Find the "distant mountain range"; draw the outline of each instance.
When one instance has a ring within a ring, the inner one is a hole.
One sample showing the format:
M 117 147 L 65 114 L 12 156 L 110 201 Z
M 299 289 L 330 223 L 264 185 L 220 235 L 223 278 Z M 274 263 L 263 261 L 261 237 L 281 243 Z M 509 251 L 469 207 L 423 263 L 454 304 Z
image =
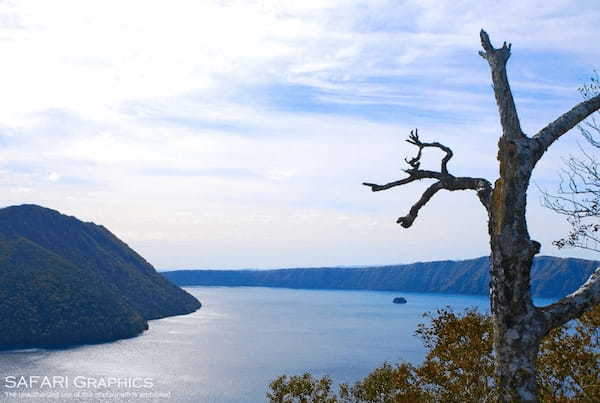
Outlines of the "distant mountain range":
M 311 289 L 350 289 L 385 290 L 432 293 L 475 294 L 489 294 L 489 257 L 481 257 L 473 259 L 458 261 L 439 261 L 375 267 L 355 267 L 351 268 L 335 267 L 283 269 L 271 270 L 179 270 L 161 272 L 164 276 L 180 286 L 254 286 Z M 537 297 L 558 298 L 575 291 L 600 264 L 600 262 L 573 258 L 562 258 L 546 256 L 535 257 L 532 273 L 532 296 Z
M 40 345 L 45 346 L 100 342 L 135 336 L 149 327 L 147 320 L 193 312 L 201 306 L 198 300 L 163 277 L 147 262 L 103 226 L 84 222 L 53 210 L 34 205 L 22 205 L 0 209 L 0 348 Z

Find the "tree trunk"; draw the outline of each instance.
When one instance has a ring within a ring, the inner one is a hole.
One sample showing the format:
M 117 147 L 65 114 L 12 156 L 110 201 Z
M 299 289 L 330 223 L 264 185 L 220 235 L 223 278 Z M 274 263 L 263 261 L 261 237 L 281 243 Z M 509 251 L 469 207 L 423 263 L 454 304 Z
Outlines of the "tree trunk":
M 500 178 L 496 182 L 493 190 L 489 207 L 489 228 L 491 252 L 491 306 L 494 328 L 494 345 L 496 356 L 496 376 L 498 384 L 499 400 L 505 402 L 519 401 L 532 402 L 537 401 L 536 360 L 540 342 L 546 330 L 544 323 L 531 298 L 530 283 L 530 273 L 534 255 L 539 252 L 540 244 L 530 239 L 526 221 L 526 195 L 533 166 L 529 162 L 529 140 L 518 133 L 502 138 L 499 143 Z
M 521 256 L 516 258 L 503 250 L 507 246 L 498 241 L 492 253 L 491 272 L 492 270 L 491 300 L 494 330 L 494 345 L 496 357 L 496 377 L 498 384 L 499 400 L 503 402 L 523 401 L 528 402 L 535 402 L 537 394 L 536 371 L 536 359 L 544 328 L 532 303 L 528 284 L 526 280 L 529 276 L 532 261 L 531 257 Z M 510 286 L 513 278 L 518 279 L 519 285 Z

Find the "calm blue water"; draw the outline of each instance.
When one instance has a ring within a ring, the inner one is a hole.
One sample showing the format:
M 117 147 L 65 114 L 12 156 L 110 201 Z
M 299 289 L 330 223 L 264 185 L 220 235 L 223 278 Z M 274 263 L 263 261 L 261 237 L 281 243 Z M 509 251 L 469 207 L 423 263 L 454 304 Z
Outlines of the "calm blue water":
M 151 321 L 149 330 L 139 337 L 106 344 L 85 346 L 62 350 L 30 350 L 0 353 L 0 402 L 133 402 L 146 401 L 167 402 L 265 402 L 266 385 L 280 374 L 298 374 L 309 371 L 316 375 L 330 374 L 336 383 L 356 381 L 387 360 L 393 362 L 403 361 L 417 363 L 424 358 L 424 348 L 413 335 L 418 323 L 423 322 L 422 314 L 449 305 L 457 311 L 474 305 L 482 311 L 488 311 L 488 299 L 482 296 L 448 295 L 369 291 L 300 290 L 245 287 L 192 287 L 186 289 L 202 301 L 203 307 L 194 314 Z M 7 388 L 7 376 L 17 380 L 23 375 L 28 383 L 31 376 L 54 376 L 60 382 L 52 386 Z M 151 382 L 152 388 L 104 386 L 111 379 L 131 379 L 137 387 L 142 382 Z M 409 302 L 404 305 L 391 304 L 394 296 L 405 296 Z M 67 388 L 59 380 L 67 378 L 69 383 Z M 550 301 L 539 300 L 539 305 Z

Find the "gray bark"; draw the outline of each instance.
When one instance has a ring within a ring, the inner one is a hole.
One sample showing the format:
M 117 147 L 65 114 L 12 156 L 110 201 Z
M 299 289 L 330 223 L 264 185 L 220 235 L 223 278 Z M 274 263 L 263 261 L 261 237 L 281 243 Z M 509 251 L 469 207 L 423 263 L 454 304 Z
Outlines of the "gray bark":
M 425 179 L 437 179 L 435 183 L 428 188 L 405 216 L 396 221 L 406 228 L 413 224 L 420 210 L 439 190 L 474 190 L 488 213 L 488 227 L 491 251 L 491 274 L 490 297 L 494 329 L 494 345 L 496 357 L 496 374 L 499 400 L 505 402 L 521 401 L 528 402 L 537 402 L 536 360 L 541 340 L 551 329 L 577 317 L 600 302 L 600 269 L 576 292 L 547 307 L 538 308 L 533 305 L 530 288 L 530 275 L 533 258 L 540 250 L 540 244 L 530 238 L 527 227 L 526 214 L 526 200 L 531 174 L 537 162 L 552 143 L 600 107 L 600 95 L 582 102 L 547 126 L 530 139 L 522 131 L 506 73 L 506 65 L 510 55 L 511 46 L 505 43 L 498 49 L 493 47 L 486 32 L 482 30 L 480 34 L 483 50 L 480 54 L 490 65 L 494 92 L 498 107 L 502 131 L 498 144 L 499 176 L 493 187 L 485 178 L 455 177 L 448 172 L 447 164 L 453 154 L 449 148 L 439 143 L 424 143 L 420 141 L 416 132 L 412 132 L 408 142 L 420 148 L 417 157 L 407 161 L 412 168 L 405 170 L 409 177 L 383 185 L 363 183 L 374 191 L 379 191 Z M 439 172 L 419 169 L 421 153 L 425 147 L 437 147 L 446 152 Z

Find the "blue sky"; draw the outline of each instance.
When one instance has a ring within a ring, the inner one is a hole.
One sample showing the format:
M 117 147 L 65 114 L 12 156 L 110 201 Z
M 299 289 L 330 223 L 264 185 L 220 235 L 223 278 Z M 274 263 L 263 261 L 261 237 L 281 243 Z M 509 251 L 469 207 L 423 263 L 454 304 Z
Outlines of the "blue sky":
M 3 205 L 37 203 L 108 227 L 158 268 L 228 268 L 382 264 L 422 260 L 471 258 L 489 253 L 485 214 L 473 193 L 441 192 L 423 211 L 411 229 L 403 230 L 394 221 L 406 213 L 426 183 L 374 194 L 359 184 L 364 181 L 384 182 L 401 178 L 404 158 L 415 152 L 403 139 L 417 126 L 423 140 L 441 141 L 455 150 L 449 167 L 454 174 L 497 178 L 495 147 L 500 130 L 486 62 L 478 56 L 480 28 L 486 28 L 497 47 L 505 40 L 513 43 L 509 76 L 525 132 L 532 134 L 581 100 L 577 90 L 600 65 L 600 7 L 597 1 L 329 1 L 31 1 L 0 1 L 0 46 L 4 54 L 0 87 L 3 91 L 0 110 L 0 185 Z M 595 257 L 578 251 L 557 251 L 550 243 L 568 231 L 563 219 L 540 207 L 538 191 L 532 186 L 529 205 L 530 235 L 543 243 L 542 254 Z M 556 144 L 537 168 L 533 181 L 549 190 L 555 189 L 562 158 L 576 153 L 579 136 L 575 130 Z M 433 150 L 423 163 L 435 165 L 440 157 Z

